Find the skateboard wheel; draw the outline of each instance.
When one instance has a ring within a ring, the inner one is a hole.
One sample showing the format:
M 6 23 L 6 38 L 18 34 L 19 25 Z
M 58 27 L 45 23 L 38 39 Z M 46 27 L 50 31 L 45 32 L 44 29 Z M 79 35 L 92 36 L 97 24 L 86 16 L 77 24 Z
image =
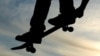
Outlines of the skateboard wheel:
M 68 31 L 71 32 L 73 32 L 74 28 L 73 30 L 73 27 L 68 27 Z
M 67 31 L 69 29 L 67 27 L 63 27 L 62 29 L 63 31 Z
M 32 47 L 30 47 L 30 46 L 26 48 L 27 53 L 28 52 L 35 53 L 36 51 L 36 49 Z
M 30 47 L 26 47 L 26 51 L 29 52 L 31 51 L 31 48 Z
M 36 52 L 36 49 L 34 48 L 32 48 L 31 52 L 34 53 Z

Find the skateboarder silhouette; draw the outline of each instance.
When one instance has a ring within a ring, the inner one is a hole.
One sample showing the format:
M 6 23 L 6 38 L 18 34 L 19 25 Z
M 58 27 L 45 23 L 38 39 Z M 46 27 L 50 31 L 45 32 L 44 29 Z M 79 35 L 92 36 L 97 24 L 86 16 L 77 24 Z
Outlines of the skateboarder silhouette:
M 13 48 L 11 49 L 13 50 L 26 48 L 26 52 L 27 51 L 35 53 L 36 50 L 35 49 L 32 44 L 35 43 L 41 43 L 42 39 L 42 38 L 48 34 L 49 34 L 54 31 L 61 27 L 63 27 L 61 28 L 65 31 L 67 28 L 68 30 L 68 25 L 76 23 L 75 22 L 76 17 L 82 18 L 81 17 L 83 16 L 84 12 L 84 11 L 89 0 L 82 0 L 82 2 L 80 6 L 81 7 L 79 7 L 76 9 L 75 9 L 73 4 L 73 0 L 59 0 L 60 4 L 60 14 L 56 17 L 51 19 L 50 18 L 48 22 L 53 25 L 55 26 L 55 28 L 48 30 L 45 34 L 44 30 L 46 29 L 44 23 L 46 19 L 50 6 L 51 2 L 51 0 L 37 0 L 36 3 L 34 13 L 31 19 L 30 26 L 31 26 L 30 31 L 25 33 L 26 34 L 16 36 L 16 40 L 26 42 L 26 44 L 24 44 L 21 46 Z M 70 29 L 72 29 L 71 27 Z

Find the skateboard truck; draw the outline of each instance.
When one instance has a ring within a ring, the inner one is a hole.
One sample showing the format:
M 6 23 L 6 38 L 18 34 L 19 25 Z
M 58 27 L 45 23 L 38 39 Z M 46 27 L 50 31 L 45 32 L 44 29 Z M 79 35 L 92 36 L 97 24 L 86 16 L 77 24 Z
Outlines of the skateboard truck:
M 63 27 L 62 28 L 63 31 L 67 31 L 72 32 L 74 30 L 73 27 L 70 27 L 66 26 L 68 27 L 65 26 Z

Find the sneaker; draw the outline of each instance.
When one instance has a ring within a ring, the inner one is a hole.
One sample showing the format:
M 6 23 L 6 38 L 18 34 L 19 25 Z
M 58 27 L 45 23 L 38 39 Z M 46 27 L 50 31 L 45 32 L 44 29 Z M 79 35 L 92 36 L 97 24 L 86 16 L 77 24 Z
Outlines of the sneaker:
M 16 38 L 15 39 L 19 41 L 26 42 L 32 42 L 37 43 L 41 43 L 42 39 L 40 35 L 36 34 L 35 34 L 32 32 L 29 32 L 25 33 L 26 34 L 16 36 Z M 40 37 L 40 38 L 39 39 L 39 37 Z
M 75 19 L 76 17 L 72 15 L 73 16 L 69 15 L 66 16 L 66 14 L 60 14 L 56 17 L 48 20 L 49 23 L 56 26 L 62 26 L 69 25 L 75 23 Z
M 48 20 L 49 23 L 53 25 L 59 25 L 62 20 L 62 15 L 60 14 L 56 17 Z

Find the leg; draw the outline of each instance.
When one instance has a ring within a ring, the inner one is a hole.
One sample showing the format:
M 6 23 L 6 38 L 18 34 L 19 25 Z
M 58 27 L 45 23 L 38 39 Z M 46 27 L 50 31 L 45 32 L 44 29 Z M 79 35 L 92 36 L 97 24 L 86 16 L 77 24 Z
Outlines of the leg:
M 66 0 L 68 1 L 64 0 L 59 0 L 60 4 L 60 13 L 63 14 L 67 14 L 72 13 L 75 9 L 74 10 L 73 0 Z
M 75 13 L 74 3 L 73 5 L 73 0 L 67 0 L 69 1 L 63 0 L 59 0 L 60 2 L 60 12 L 63 18 L 59 18 L 63 20 L 62 22 L 65 22 L 62 24 L 68 24 L 66 25 L 73 24 L 75 23 L 76 16 Z
M 31 30 L 33 31 L 37 29 L 38 27 L 39 29 L 37 30 L 40 30 L 44 31 L 45 30 L 44 23 L 45 20 L 47 16 L 49 9 L 51 1 L 52 0 L 37 0 L 34 12 L 34 15 L 32 16 L 30 24 L 32 29 Z
M 31 19 L 30 25 L 31 25 L 30 31 L 32 31 L 36 36 L 35 35 L 36 38 L 34 39 L 38 39 L 35 41 L 37 41 L 42 38 L 37 36 L 39 35 L 40 36 L 44 35 L 43 34 L 45 29 L 44 23 L 46 19 L 49 9 L 51 2 L 51 0 L 37 0 L 34 12 L 34 14 Z
M 73 5 L 73 0 L 67 0 L 69 1 L 63 0 L 59 0 L 60 2 L 60 12 L 61 14 L 54 18 L 49 20 L 48 22 L 53 25 L 57 26 L 58 24 L 58 26 L 61 25 L 67 24 L 65 25 L 73 24 L 75 21 L 75 17 L 74 12 L 75 14 L 75 9 Z
M 32 41 L 36 43 L 41 43 L 41 37 L 38 37 L 44 34 L 43 33 L 44 29 L 45 30 L 44 22 L 47 16 L 49 9 L 51 1 L 52 0 L 37 0 L 36 3 L 36 4 L 33 16 L 32 16 L 30 24 L 31 27 L 29 32 L 26 33 L 21 36 L 16 37 L 16 40 L 22 41 L 26 41 L 24 42 L 28 41 Z M 25 38 L 20 38 L 23 37 Z

